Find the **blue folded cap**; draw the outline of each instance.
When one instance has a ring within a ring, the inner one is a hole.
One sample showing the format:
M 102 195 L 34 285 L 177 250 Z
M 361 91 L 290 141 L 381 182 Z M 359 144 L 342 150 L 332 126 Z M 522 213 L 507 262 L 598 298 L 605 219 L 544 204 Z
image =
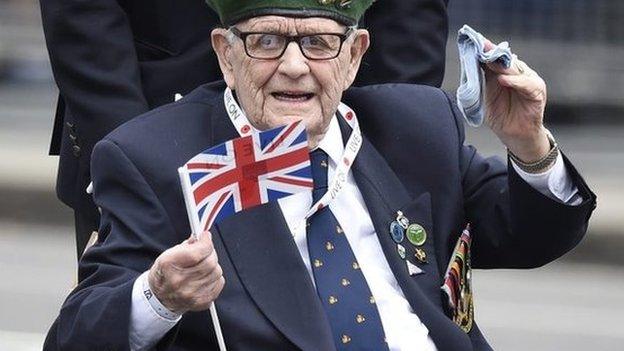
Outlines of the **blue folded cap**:
M 483 123 L 484 115 L 484 72 L 479 63 L 485 63 L 498 62 L 506 68 L 510 68 L 513 56 L 511 51 L 507 42 L 503 42 L 497 45 L 488 52 L 484 52 L 485 41 L 485 37 L 467 25 L 464 25 L 458 32 L 458 44 L 460 64 L 461 71 L 460 84 L 457 90 L 457 103 L 468 124 L 474 127 L 478 127 Z

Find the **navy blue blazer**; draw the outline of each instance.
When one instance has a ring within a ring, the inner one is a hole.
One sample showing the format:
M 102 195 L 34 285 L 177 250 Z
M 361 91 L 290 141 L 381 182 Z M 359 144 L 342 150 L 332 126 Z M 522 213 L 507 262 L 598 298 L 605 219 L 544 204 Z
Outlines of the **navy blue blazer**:
M 473 267 L 478 268 L 521 268 L 538 267 L 559 257 L 576 245 L 585 233 L 588 218 L 595 206 L 595 197 L 566 158 L 566 165 L 584 200 L 579 206 L 568 206 L 549 199 L 532 188 L 500 160 L 483 158 L 471 146 L 465 146 L 462 122 L 454 105 L 445 93 L 435 88 L 410 85 L 381 85 L 347 90 L 343 100 L 358 113 L 365 139 L 352 171 L 369 211 L 386 259 L 412 308 L 426 326 L 439 350 L 491 350 L 490 346 L 476 325 L 468 335 L 454 324 L 444 310 L 440 285 L 454 245 L 466 223 L 471 222 L 473 230 Z M 46 340 L 45 350 L 128 350 L 128 328 L 132 288 L 135 278 L 150 267 L 161 252 L 187 238 L 190 230 L 176 170 L 190 158 L 210 146 L 238 136 L 224 110 L 222 95 L 224 83 L 216 82 L 199 88 L 179 102 L 167 105 L 136 118 L 117 129 L 96 145 L 92 161 L 95 201 L 102 210 L 99 242 L 86 253 L 80 263 L 80 284 L 67 299 Z M 277 203 L 268 203 L 232 216 L 213 228 L 214 241 L 227 284 L 216 302 L 228 350 L 334 350 L 330 329 L 319 299 Z M 424 274 L 410 276 L 388 232 L 388 225 L 396 216 L 397 209 L 403 211 L 408 218 L 422 224 L 430 235 L 425 245 L 430 262 L 422 266 Z M 208 312 L 190 312 L 157 346 L 163 350 L 216 350 L 217 346 Z

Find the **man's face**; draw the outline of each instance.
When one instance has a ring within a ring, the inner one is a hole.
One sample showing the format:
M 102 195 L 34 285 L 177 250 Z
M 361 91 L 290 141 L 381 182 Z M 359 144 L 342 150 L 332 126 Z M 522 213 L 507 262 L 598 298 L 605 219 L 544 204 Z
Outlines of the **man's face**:
M 227 84 L 236 92 L 238 100 L 253 125 L 257 128 L 263 130 L 283 125 L 296 120 L 304 120 L 312 144 L 318 141 L 325 132 L 345 90 L 352 84 L 360 64 L 361 58 L 368 46 L 368 33 L 364 30 L 357 30 L 347 38 L 337 58 L 328 60 L 309 60 L 302 53 L 296 42 L 289 43 L 282 57 L 271 60 L 254 59 L 247 55 L 242 40 L 228 33 L 223 29 L 216 29 L 213 33 L 213 45 L 219 57 L 220 64 Z M 242 32 L 262 32 L 289 35 L 302 35 L 318 33 L 346 33 L 346 27 L 330 19 L 320 18 L 293 18 L 277 16 L 263 16 L 249 19 L 234 26 Z

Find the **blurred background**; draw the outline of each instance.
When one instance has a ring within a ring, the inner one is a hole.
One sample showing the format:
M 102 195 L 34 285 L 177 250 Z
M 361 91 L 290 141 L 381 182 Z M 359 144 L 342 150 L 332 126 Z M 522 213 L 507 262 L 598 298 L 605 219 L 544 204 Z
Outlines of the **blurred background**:
M 445 90 L 456 90 L 459 75 L 455 32 L 466 22 L 495 41 L 509 40 L 514 51 L 541 74 L 549 86 L 548 126 L 598 196 L 598 207 L 593 217 L 587 237 L 573 252 L 547 267 L 529 271 L 475 271 L 474 283 L 477 320 L 494 348 L 500 350 L 621 350 L 624 343 L 623 315 L 624 269 L 624 89 L 624 0 L 450 0 L 450 29 Z M 0 160 L 0 243 L 0 351 L 40 350 L 46 332 L 75 281 L 75 249 L 72 213 L 56 199 L 54 191 L 57 158 L 47 156 L 57 95 L 47 57 L 37 1 L 32 0 L 0 0 Z M 504 150 L 488 129 L 467 129 L 469 140 L 485 154 L 504 155 Z

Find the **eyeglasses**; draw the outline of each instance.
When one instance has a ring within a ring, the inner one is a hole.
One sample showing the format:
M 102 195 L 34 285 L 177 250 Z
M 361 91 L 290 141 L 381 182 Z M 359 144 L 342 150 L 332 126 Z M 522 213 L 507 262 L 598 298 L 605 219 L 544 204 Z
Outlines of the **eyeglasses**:
M 295 36 L 291 36 L 279 34 L 258 32 L 242 32 L 234 26 L 228 29 L 237 37 L 243 41 L 246 53 L 250 57 L 256 59 L 271 60 L 280 58 L 286 50 L 289 44 L 293 41 L 297 43 L 304 57 L 310 60 L 328 60 L 336 58 L 340 53 L 342 46 L 344 42 L 355 29 L 350 26 L 344 34 L 336 33 L 320 33 Z

